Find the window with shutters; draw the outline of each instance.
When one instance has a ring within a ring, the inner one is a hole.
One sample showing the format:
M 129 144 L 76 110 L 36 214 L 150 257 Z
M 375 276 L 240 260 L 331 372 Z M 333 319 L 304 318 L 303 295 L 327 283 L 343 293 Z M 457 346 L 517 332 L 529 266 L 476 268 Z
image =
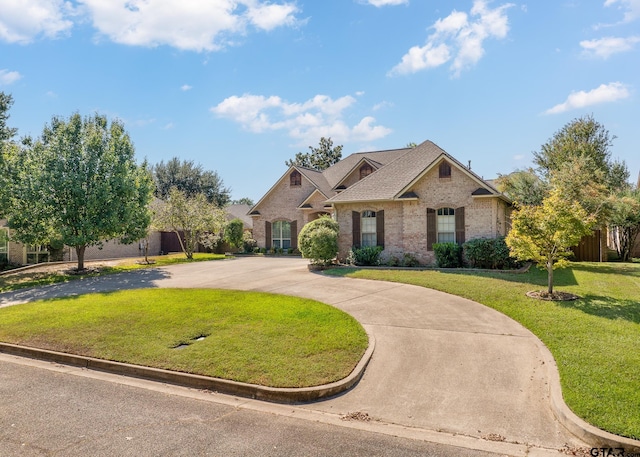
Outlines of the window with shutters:
M 290 175 L 290 186 L 292 187 L 296 187 L 301 186 L 301 173 L 296 170 L 294 170 Z
M 454 208 L 441 208 L 437 210 L 437 243 L 452 242 L 456 242 L 456 235 L 455 212 Z
M 361 213 L 361 246 L 377 246 L 377 233 L 376 212 L 367 210 Z
M 286 221 L 276 221 L 272 223 L 271 233 L 272 231 L 272 247 L 275 248 L 289 249 L 291 247 L 291 223 Z

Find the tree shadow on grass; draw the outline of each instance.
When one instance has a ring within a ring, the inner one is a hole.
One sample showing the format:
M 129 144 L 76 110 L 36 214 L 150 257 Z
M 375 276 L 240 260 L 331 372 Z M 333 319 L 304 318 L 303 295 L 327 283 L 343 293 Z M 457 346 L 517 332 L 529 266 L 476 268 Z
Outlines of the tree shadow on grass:
M 150 268 L 107 275 L 83 278 L 66 282 L 0 293 L 0 307 L 29 302 L 36 300 L 63 297 L 72 297 L 90 293 L 111 292 L 121 290 L 127 290 L 158 287 L 155 282 L 170 277 L 170 273 L 166 270 Z
M 611 297 L 590 294 L 582 296 L 579 300 L 560 302 L 556 302 L 560 307 L 576 309 L 588 314 L 612 320 L 617 320 L 621 319 L 638 324 L 640 323 L 640 300 L 622 299 L 616 299 Z
M 571 263 L 571 268 L 577 271 L 582 271 L 597 274 L 615 274 L 617 275 L 622 274 L 640 278 L 640 270 L 637 263 L 627 263 L 617 262 L 599 263 L 581 262 Z
M 536 288 L 541 288 L 546 290 L 548 278 L 547 271 L 532 265 L 528 271 L 524 273 L 474 271 L 454 270 L 456 271 L 439 270 L 441 273 L 469 275 L 479 277 L 485 277 L 510 282 L 522 284 L 528 284 Z M 572 286 L 579 285 L 571 268 L 554 270 L 554 287 Z

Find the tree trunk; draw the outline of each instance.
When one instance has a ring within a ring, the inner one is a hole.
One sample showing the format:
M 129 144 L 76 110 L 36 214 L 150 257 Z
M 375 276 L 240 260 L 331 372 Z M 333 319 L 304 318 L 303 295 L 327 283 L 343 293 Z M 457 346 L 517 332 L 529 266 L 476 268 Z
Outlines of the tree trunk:
M 145 238 L 143 241 L 144 259 L 145 264 L 149 264 L 148 255 L 149 246 L 149 242 L 148 239 Z
M 548 292 L 550 295 L 553 294 L 553 262 L 550 260 L 548 260 L 546 265 L 548 273 Z
M 81 245 L 83 246 L 76 246 L 75 248 L 77 256 L 77 271 L 81 271 L 85 269 L 84 264 L 84 257 L 85 253 L 86 245 Z

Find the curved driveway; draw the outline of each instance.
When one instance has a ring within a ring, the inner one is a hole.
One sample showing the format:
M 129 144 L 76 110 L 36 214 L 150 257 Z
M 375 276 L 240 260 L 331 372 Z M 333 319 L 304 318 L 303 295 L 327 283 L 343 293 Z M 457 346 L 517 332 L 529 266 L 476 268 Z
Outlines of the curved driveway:
M 264 291 L 312 298 L 335 306 L 354 316 L 376 338 L 376 350 L 363 378 L 355 388 L 335 398 L 301 406 L 306 409 L 337 414 L 365 412 L 382 423 L 391 423 L 415 428 L 558 449 L 566 445 L 584 445 L 556 420 L 550 408 L 547 378 L 539 340 L 521 325 L 501 314 L 476 302 L 421 287 L 376 281 L 329 277 L 308 272 L 306 260 L 285 258 L 266 258 L 258 257 L 216 262 L 193 263 L 140 271 L 9 293 L 0 294 L 0 307 L 39 298 L 82 293 L 144 287 L 221 288 Z

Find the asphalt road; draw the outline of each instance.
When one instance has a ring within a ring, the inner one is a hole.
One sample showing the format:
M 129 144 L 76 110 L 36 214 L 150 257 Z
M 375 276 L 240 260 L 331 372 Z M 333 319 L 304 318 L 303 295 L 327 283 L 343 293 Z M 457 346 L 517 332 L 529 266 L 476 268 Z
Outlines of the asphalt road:
M 343 426 L 280 414 L 248 407 L 243 400 L 181 388 L 100 374 L 72 373 L 66 368 L 0 355 L 0 456 L 93 456 L 97 457 L 134 456 L 138 457 L 155 456 L 393 456 L 492 456 L 496 454 L 395 436 L 353 428 L 368 424 L 347 423 Z

